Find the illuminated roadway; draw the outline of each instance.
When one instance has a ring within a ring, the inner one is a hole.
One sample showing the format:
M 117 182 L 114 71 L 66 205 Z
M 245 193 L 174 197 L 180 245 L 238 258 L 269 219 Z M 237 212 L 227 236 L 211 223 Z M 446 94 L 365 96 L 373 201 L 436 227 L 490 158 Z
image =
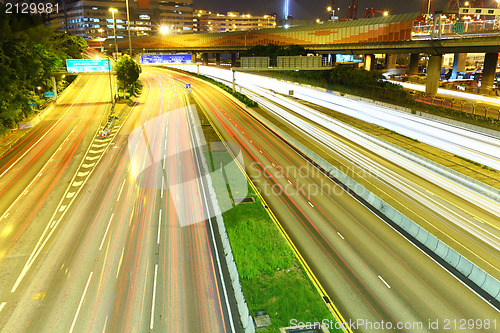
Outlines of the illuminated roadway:
M 355 100 L 325 92 L 324 90 L 302 86 L 291 82 L 238 72 L 236 76 L 236 84 L 251 90 L 256 86 L 262 88 L 269 89 L 284 94 L 288 94 L 290 90 L 294 90 L 294 97 L 313 103 L 386 128 L 428 144 L 491 167 L 500 170 L 500 139 L 450 125 L 429 120 L 368 102 Z M 228 81 L 232 81 L 232 73 L 228 70 L 220 69 L 212 67 L 200 66 L 200 74 L 208 75 Z M 180 66 L 179 68 L 189 71 L 196 71 L 196 66 Z
M 183 168 L 171 167 L 168 172 L 191 178 L 199 173 L 196 153 L 182 155 L 182 161 L 171 159 L 153 166 L 147 166 L 144 159 L 136 158 L 131 148 L 130 133 L 138 134 L 149 122 L 176 109 L 184 110 L 187 103 L 186 91 L 171 79 L 144 72 L 142 95 L 134 106 L 117 121 L 109 139 L 95 139 L 99 125 L 109 110 L 109 79 L 105 76 L 88 76 L 61 98 L 55 110 L 16 149 L 1 158 L 2 205 L 0 227 L 0 332 L 71 332 L 94 331 L 125 332 L 135 331 L 190 332 L 241 332 L 231 292 L 225 285 L 220 274 L 226 269 L 216 254 L 219 250 L 214 245 L 215 233 L 211 222 L 204 221 L 181 227 L 177 213 L 182 209 L 198 218 L 207 215 L 212 208 L 206 197 L 206 184 L 199 182 L 187 189 L 189 195 L 199 200 L 185 201 L 185 207 L 173 207 L 172 194 L 163 183 L 164 168 L 158 167 L 164 163 L 183 163 Z M 146 133 L 148 149 L 156 153 L 193 145 L 188 121 L 181 114 L 170 125 L 163 123 Z M 167 131 L 172 131 L 178 135 L 166 137 Z
M 164 115 L 193 103 L 183 87 L 186 82 L 192 83 L 196 107 L 204 109 L 227 140 L 238 144 L 244 153 L 248 172 L 330 296 L 347 319 L 365 319 L 370 322 L 422 322 L 425 328 L 429 320 L 472 318 L 495 319 L 499 313 L 407 241 L 275 137 L 218 90 L 195 79 L 146 67 L 143 73 L 144 90 L 135 107 L 116 124 L 117 138 L 90 143 L 108 107 L 109 83 L 104 77 L 94 77 L 60 101 L 62 120 L 44 138 L 56 140 L 63 146 L 37 143 L 25 156 L 21 157 L 45 130 L 35 129 L 25 143 L 0 159 L 5 202 L 2 207 L 0 226 L 0 328 L 1 332 L 62 331 L 125 331 L 210 332 L 238 330 L 237 320 L 226 300 L 232 298 L 221 282 L 220 267 L 214 254 L 211 226 L 206 222 L 180 227 L 168 188 L 163 186 L 164 167 L 136 158 L 130 137 L 147 138 L 147 149 L 163 164 L 161 152 L 192 144 L 188 119 L 180 114 L 175 123 L 165 121 Z M 65 190 L 81 180 L 72 178 L 75 173 L 80 174 L 84 156 L 105 143 L 109 143 L 92 173 L 86 175 L 70 208 L 61 200 L 74 192 Z M 195 153 L 182 156 L 180 168 L 167 168 L 173 177 L 195 177 L 198 173 Z M 203 193 L 207 183 L 189 188 L 187 195 L 206 203 Z M 211 209 L 185 203 L 184 212 L 201 216 Z M 16 201 L 40 169 L 43 173 L 29 188 L 24 197 Z M 179 141 L 165 139 L 172 130 Z M 24 183 L 17 184 L 14 179 L 22 172 Z M 334 192 L 326 193 L 318 189 L 324 184 Z M 273 190 L 288 189 L 283 195 L 274 195 Z
M 181 82 L 191 84 L 194 98 L 208 114 L 226 140 L 239 144 L 245 156 L 246 170 L 335 304 L 339 307 L 344 317 L 355 320 L 362 319 L 372 322 L 423 322 L 424 330 L 407 329 L 408 332 L 430 331 L 427 326 L 428 319 L 443 321 L 464 318 L 497 319 L 498 311 L 491 306 L 410 243 L 351 196 L 346 194 L 326 176 L 320 173 L 236 104 L 213 88 L 196 79 L 178 74 L 170 74 L 180 78 Z M 150 71 L 162 71 L 158 69 L 146 69 Z

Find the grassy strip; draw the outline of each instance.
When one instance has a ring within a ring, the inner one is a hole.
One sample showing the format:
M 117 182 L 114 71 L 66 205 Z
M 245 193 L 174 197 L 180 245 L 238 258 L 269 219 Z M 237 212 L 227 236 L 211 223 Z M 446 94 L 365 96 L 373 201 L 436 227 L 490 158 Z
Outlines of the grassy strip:
M 222 209 L 230 208 L 222 214 L 236 264 L 238 269 L 241 284 L 251 315 L 255 316 L 258 312 L 263 311 L 270 316 L 273 325 L 258 331 L 263 332 L 277 332 L 280 327 L 291 326 L 290 321 L 295 318 L 298 322 L 319 322 L 325 319 L 329 321 L 334 319 L 312 283 L 299 263 L 292 250 L 263 207 L 262 202 L 248 184 L 248 194 L 238 193 L 231 193 L 232 196 L 239 198 L 243 196 L 255 198 L 255 202 L 236 205 L 223 200 L 224 196 L 228 191 L 226 184 L 228 178 L 242 176 L 241 171 L 223 173 L 216 169 L 221 164 L 226 165 L 233 159 L 228 152 L 208 151 L 206 155 L 207 164 L 212 171 L 211 178 L 220 205 Z M 212 131 L 207 135 L 213 138 L 213 129 L 204 127 L 204 132 Z
M 489 170 L 496 173 L 497 172 L 496 169 L 488 167 L 490 166 L 484 165 L 483 165 L 477 162 L 463 157 L 458 155 L 454 155 L 454 157 L 456 157 L 472 164 L 478 166 L 483 168 L 481 169 L 484 169 Z
M 250 107 L 257 107 L 258 103 L 249 98 L 245 95 L 239 92 L 231 90 L 233 89 L 229 87 L 229 86 L 204 75 L 199 74 L 195 73 L 187 72 L 177 69 L 168 67 L 169 70 L 172 70 L 191 75 L 198 78 L 202 79 L 222 89 L 230 94 L 239 100 L 247 106 Z
M 448 108 L 428 105 L 428 104 L 416 101 L 412 97 L 409 91 L 389 86 L 385 87 L 369 86 L 362 87 L 349 85 L 345 79 L 342 84 L 332 82 L 328 76 L 328 71 L 274 71 L 272 72 L 257 72 L 260 75 L 275 77 L 319 87 L 352 95 L 368 98 L 375 100 L 405 107 L 417 111 L 424 112 L 457 120 L 483 127 L 498 130 L 500 129 L 500 120 L 492 117 L 486 117 L 481 115 L 477 115 Z

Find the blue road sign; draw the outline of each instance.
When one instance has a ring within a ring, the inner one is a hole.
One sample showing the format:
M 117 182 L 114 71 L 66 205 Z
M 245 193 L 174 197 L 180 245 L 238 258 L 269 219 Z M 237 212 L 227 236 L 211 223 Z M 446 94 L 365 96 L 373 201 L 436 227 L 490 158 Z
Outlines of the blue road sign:
M 144 64 L 192 64 L 192 54 L 141 54 L 141 63 Z
M 90 72 L 104 72 L 110 70 L 110 59 L 67 59 L 66 62 L 67 67 L 67 71 L 71 73 Z
M 35 107 L 38 105 L 35 103 L 29 103 L 28 105 L 31 107 Z
M 53 92 L 45 92 L 44 95 L 44 97 L 55 97 L 55 93 Z
M 186 84 L 186 89 L 191 89 L 191 84 Z

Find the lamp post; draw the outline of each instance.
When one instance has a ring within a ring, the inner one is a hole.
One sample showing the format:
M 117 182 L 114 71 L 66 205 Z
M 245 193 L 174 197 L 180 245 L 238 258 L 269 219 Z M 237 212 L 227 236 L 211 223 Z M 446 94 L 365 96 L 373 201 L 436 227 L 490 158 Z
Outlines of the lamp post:
M 132 59 L 132 50 L 131 37 L 130 22 L 129 5 L 129 0 L 126 0 L 127 18 L 128 27 L 128 31 L 129 49 L 129 54 Z
M 116 27 L 115 16 L 115 12 L 117 12 L 117 9 L 115 8 L 109 8 L 109 12 L 110 10 L 112 12 L 113 22 L 114 39 L 115 45 L 115 60 L 117 60 L 118 54 L 117 38 L 116 33 Z

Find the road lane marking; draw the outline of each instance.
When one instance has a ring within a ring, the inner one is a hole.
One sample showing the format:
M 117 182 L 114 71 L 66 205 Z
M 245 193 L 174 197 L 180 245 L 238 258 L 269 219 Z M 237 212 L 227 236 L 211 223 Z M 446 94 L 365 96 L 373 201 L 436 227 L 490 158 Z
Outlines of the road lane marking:
M 82 164 L 82 168 L 89 168 L 95 166 L 96 163 L 93 163 L 89 164 Z
M 126 179 L 124 179 L 123 183 L 120 190 L 119 195 L 116 201 L 118 202 L 119 200 L 123 189 L 126 181 Z
M 338 231 L 337 234 L 338 234 L 340 238 L 344 240 L 344 238 Z
M 378 277 L 387 287 L 388 288 L 390 289 L 391 288 L 389 284 L 379 275 L 378 276 Z
M 154 320 L 155 302 L 156 288 L 157 278 L 157 274 L 158 264 L 155 264 L 155 273 L 153 289 L 152 308 L 151 314 L 150 329 L 152 330 L 154 326 Z
M 88 171 L 84 172 L 79 172 L 77 173 L 77 177 L 83 177 L 87 176 L 90 172 L 91 171 Z
M 308 204 L 313 208 L 314 208 L 313 204 L 309 201 L 308 200 Z
M 72 186 L 77 187 L 78 187 L 84 182 L 82 181 L 76 181 L 74 182 L 73 182 Z
M 160 208 L 159 213 L 158 230 L 157 240 L 157 244 L 159 244 L 160 239 L 161 227 L 161 219 L 162 211 Z
M 2 302 L 0 305 L 0 313 L 6 304 L 6 302 Z
M 70 329 L 69 333 L 73 333 L 72 332 L 76 323 L 77 318 L 79 314 L 79 312 L 83 303 L 84 298 L 88 288 L 90 282 L 93 274 L 93 272 L 91 272 L 88 279 L 86 286 L 83 293 L 78 307 L 73 321 Z
M 102 333 L 106 332 L 106 328 L 108 317 L 108 316 L 107 314 L 103 328 Z
M 70 198 L 69 199 L 73 197 L 74 196 L 76 192 L 68 192 L 66 196 L 66 198 Z
M 76 102 L 76 99 L 75 100 L 71 105 L 57 121 L 57 122 L 52 125 L 39 140 L 34 143 L 30 148 L 13 163 L 1 174 L 0 173 L 0 178 L 1 178 L 10 170 L 27 154 L 34 148 L 35 148 L 40 141 L 44 139 L 45 136 L 49 134 L 52 130 L 66 115 Z M 74 131 L 77 125 L 76 124 L 74 128 L 73 129 L 68 135 L 65 141 L 59 146 L 61 147 L 72 134 Z M 89 81 L 87 83 L 80 93 L 76 98 L 79 98 L 80 97 Z M 53 155 L 55 155 L 56 152 L 60 150 L 59 148 Z M 48 161 L 51 162 L 52 160 Z
M 117 270 L 116 277 L 117 279 L 120 271 L 120 270 L 124 254 L 124 248 L 123 246 L 121 256 L 119 262 L 119 263 Z
M 109 219 L 108 225 L 106 229 L 105 233 L 99 248 L 99 251 L 101 251 L 102 247 L 106 237 L 112 220 L 114 216 L 114 212 L 111 216 L 110 221 Z

